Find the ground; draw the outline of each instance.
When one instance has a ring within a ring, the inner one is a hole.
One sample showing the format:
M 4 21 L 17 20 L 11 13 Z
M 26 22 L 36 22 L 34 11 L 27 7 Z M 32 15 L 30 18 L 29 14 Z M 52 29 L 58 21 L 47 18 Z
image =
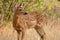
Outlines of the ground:
M 46 40 L 60 40 L 60 19 L 59 19 L 56 21 L 52 23 L 55 24 L 51 26 L 52 22 L 49 21 L 47 25 L 44 25 L 44 30 L 46 34 L 45 39 Z M 0 40 L 17 40 L 17 33 L 12 26 L 12 22 L 10 26 L 10 23 L 9 26 L 3 27 L 0 28 Z M 40 40 L 40 36 L 38 34 L 35 30 L 34 28 L 27 30 L 25 35 L 24 40 Z
M 17 33 L 15 29 L 14 31 L 14 27 L 13 29 L 12 25 L 11 25 L 4 27 L 0 28 L 0 40 L 17 40 L 18 36 L 17 38 Z M 35 32 L 34 28 L 27 30 L 25 35 L 24 40 L 40 40 L 40 38 L 36 31 Z

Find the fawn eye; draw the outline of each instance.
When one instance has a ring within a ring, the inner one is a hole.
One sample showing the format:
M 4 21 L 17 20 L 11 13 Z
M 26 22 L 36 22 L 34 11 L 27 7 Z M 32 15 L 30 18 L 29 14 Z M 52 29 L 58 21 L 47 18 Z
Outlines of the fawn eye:
M 25 15 L 29 14 L 25 12 L 24 15 Z

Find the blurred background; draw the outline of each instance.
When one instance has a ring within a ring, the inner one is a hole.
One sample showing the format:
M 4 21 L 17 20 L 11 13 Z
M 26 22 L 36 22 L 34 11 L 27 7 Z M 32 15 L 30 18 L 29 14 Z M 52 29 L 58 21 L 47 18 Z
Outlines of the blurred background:
M 5 23 L 6 24 L 7 24 L 11 21 L 12 21 L 13 16 L 14 12 L 14 11 L 16 8 L 18 6 L 23 3 L 24 3 L 24 6 L 23 7 L 26 12 L 29 12 L 35 10 L 39 10 L 45 13 L 46 13 L 46 15 L 50 17 L 51 16 L 55 15 L 55 17 L 60 17 L 60 13 L 59 15 L 60 9 L 60 0 L 22 0 L 24 1 L 20 0 L 0 0 L 0 26 Z
M 46 36 L 46 40 L 60 40 L 60 36 L 59 35 L 60 35 L 60 32 L 59 31 L 60 31 L 60 0 L 0 0 L 0 40 L 17 40 L 17 34 L 14 29 L 12 28 L 12 19 L 13 19 L 13 15 L 14 15 L 15 10 L 17 6 L 19 6 L 21 3 L 24 3 L 24 6 L 23 7 L 26 12 L 34 11 L 34 10 L 38 10 L 41 11 L 42 13 L 45 13 L 47 17 L 47 25 L 44 25 L 44 29 L 46 33 L 48 35 Z M 28 37 L 28 39 L 25 40 L 28 40 L 29 39 L 29 40 L 39 40 L 39 36 L 34 29 L 31 29 L 30 32 L 28 31 L 26 34 L 26 35 L 33 35 L 32 37 L 28 36 L 26 38 Z M 32 30 L 36 32 L 31 32 Z M 36 37 L 33 36 L 36 35 Z M 34 38 L 34 39 L 31 39 L 31 38 Z M 36 33 L 36 34 L 34 34 L 34 33 Z M 31 34 L 28 34 L 31 33 Z M 15 36 L 13 37 L 13 36 Z M 33 33 L 33 34 L 32 33 Z M 34 35 L 33 34 L 34 34 Z M 30 39 L 29 39 L 30 38 Z

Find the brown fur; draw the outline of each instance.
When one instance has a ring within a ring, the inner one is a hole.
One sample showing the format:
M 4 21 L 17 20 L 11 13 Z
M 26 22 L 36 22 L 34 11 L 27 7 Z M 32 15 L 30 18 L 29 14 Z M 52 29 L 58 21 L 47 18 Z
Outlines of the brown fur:
M 35 28 L 37 32 L 41 37 L 43 40 L 45 39 L 43 39 L 45 34 L 45 33 L 43 29 L 43 26 L 46 21 L 46 15 L 41 13 L 38 11 L 34 11 L 27 13 L 29 14 L 24 14 L 26 13 L 22 10 L 18 8 L 17 8 L 14 15 L 13 20 L 13 26 L 18 33 L 19 34 L 18 37 L 20 34 L 20 32 L 22 32 L 22 36 L 21 40 L 23 40 L 24 34 L 25 36 L 25 31 L 30 28 Z M 19 40 L 19 38 L 17 39 Z

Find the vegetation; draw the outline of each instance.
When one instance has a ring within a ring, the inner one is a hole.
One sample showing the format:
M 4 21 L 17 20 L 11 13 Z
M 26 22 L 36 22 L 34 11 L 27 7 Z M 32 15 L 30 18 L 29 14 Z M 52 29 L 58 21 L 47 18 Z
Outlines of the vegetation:
M 19 6 L 21 3 L 24 3 L 24 6 L 23 7 L 26 12 L 29 12 L 34 10 L 39 10 L 46 13 L 47 16 L 52 16 L 56 14 L 56 17 L 60 17 L 59 13 L 57 11 L 60 7 L 58 7 L 56 5 L 54 5 L 54 2 L 56 2 L 57 0 L 23 0 L 23 2 L 22 2 L 22 0 L 0 0 L 0 22 L 1 24 L 5 22 L 6 24 L 9 23 L 10 21 L 12 21 L 13 15 L 14 14 L 14 10 L 15 10 L 16 6 Z M 53 10 L 53 12 L 51 10 Z M 53 7 L 52 4 L 53 4 Z M 55 14 L 52 13 L 55 13 Z M 59 5 L 58 5 L 59 6 Z M 57 13 L 57 14 L 56 14 Z

